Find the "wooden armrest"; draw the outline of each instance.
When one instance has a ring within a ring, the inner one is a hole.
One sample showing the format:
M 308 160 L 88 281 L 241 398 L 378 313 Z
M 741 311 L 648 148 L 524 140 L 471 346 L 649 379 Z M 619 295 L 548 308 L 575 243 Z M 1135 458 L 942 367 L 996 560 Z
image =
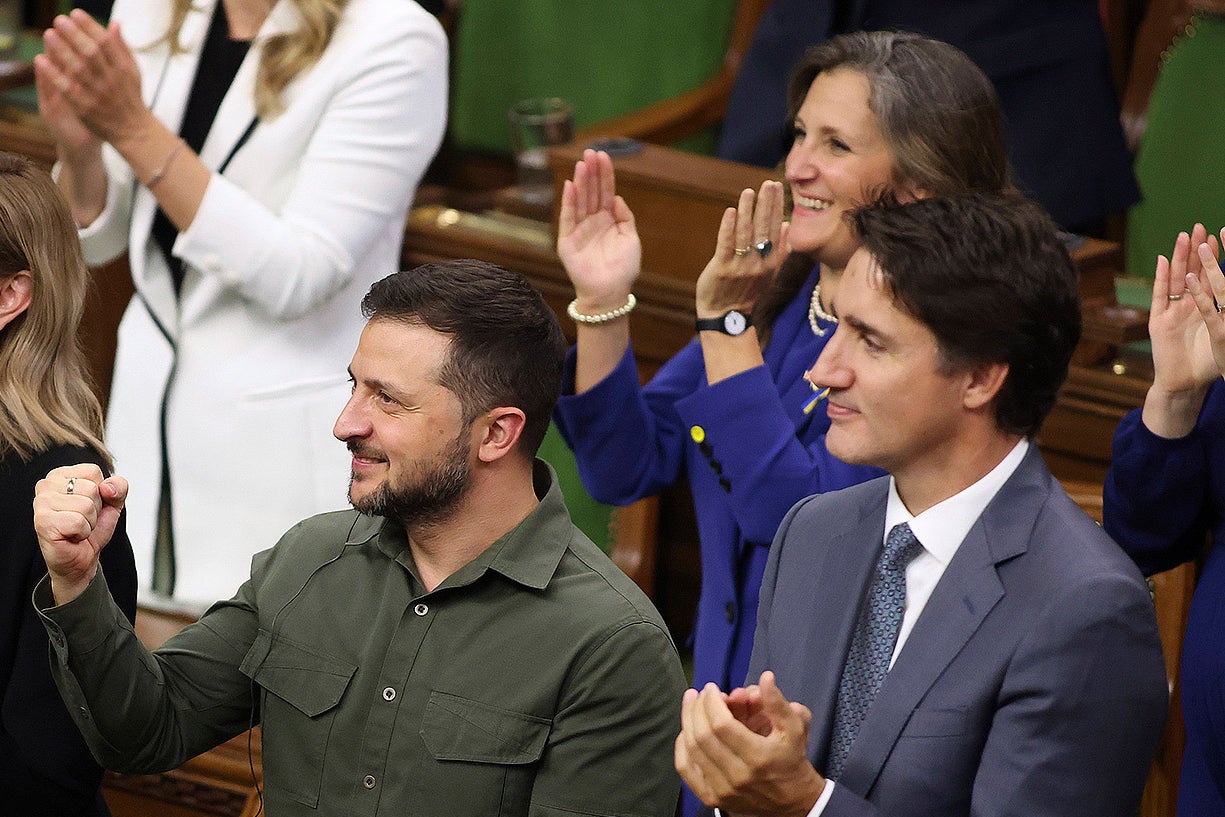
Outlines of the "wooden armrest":
M 656 144 L 669 144 L 688 137 L 721 120 L 729 99 L 735 75 L 724 69 L 711 79 L 691 91 L 586 127 L 578 131 L 575 139 L 585 142 L 603 136 L 629 137 Z
M 609 554 L 612 561 L 619 567 L 650 597 L 654 597 L 659 505 L 659 497 L 649 497 L 613 511 L 610 523 L 611 543 Z

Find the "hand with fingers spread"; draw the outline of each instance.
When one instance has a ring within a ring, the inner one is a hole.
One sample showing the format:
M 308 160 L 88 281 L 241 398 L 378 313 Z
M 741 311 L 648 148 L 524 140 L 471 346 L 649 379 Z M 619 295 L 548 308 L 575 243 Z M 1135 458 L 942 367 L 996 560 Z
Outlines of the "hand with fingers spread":
M 104 478 L 100 468 L 93 463 L 57 468 L 37 483 L 33 505 L 35 531 L 50 575 L 52 592 L 58 605 L 73 600 L 86 588 L 97 572 L 100 554 L 115 532 L 128 490 L 127 481 L 120 477 Z
M 1180 232 L 1170 258 L 1158 257 L 1149 321 L 1154 367 L 1154 381 L 1145 400 L 1143 421 L 1153 433 L 1170 438 L 1180 437 L 1189 432 L 1195 421 L 1207 389 L 1221 375 L 1214 357 L 1207 326 L 1190 288 L 1206 280 L 1207 266 L 1219 271 L 1215 261 L 1220 249 L 1216 237 L 1208 234 L 1203 225 L 1197 224 L 1190 234 Z M 1212 317 L 1217 317 L 1210 296 L 1206 296 L 1208 309 Z
M 116 144 L 135 137 L 154 120 L 142 98 L 140 73 L 130 50 L 121 35 L 118 22 L 105 28 L 79 8 L 68 15 L 58 15 L 44 36 L 45 52 L 34 61 L 41 106 L 58 144 L 67 151 L 92 152 L 99 140 Z M 92 134 L 92 140 L 83 132 L 82 127 Z
M 609 154 L 588 149 L 575 167 L 574 178 L 565 182 L 562 194 L 558 233 L 558 253 L 575 288 L 577 309 L 584 314 L 596 314 L 615 309 L 625 304 L 640 270 L 641 246 L 632 212 L 621 197 L 616 194 L 613 165 Z
M 757 193 L 750 189 L 743 190 L 736 207 L 726 209 L 720 225 L 715 252 L 698 279 L 696 289 L 696 304 L 698 318 L 717 317 L 732 309 L 749 312 L 770 283 L 788 252 L 786 241 L 786 224 L 783 220 L 784 201 L 782 184 L 776 181 L 765 181 Z
M 826 783 L 807 759 L 806 750 L 811 713 L 804 705 L 788 701 L 777 687 L 772 671 L 763 672 L 758 686 L 724 695 L 713 683 L 700 690 L 686 690 L 682 707 L 682 730 L 675 743 L 675 767 L 697 796 L 706 804 L 739 815 L 771 815 L 775 817 L 805 817 L 820 797 Z

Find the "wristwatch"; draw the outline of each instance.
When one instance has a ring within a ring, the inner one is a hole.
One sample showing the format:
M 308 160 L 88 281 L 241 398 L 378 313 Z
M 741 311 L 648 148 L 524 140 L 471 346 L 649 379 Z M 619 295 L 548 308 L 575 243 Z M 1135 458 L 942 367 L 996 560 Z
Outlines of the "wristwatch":
M 752 324 L 752 318 L 750 314 L 734 309 L 717 318 L 698 318 L 695 322 L 696 331 L 718 331 L 730 336 L 738 336 L 744 333 Z

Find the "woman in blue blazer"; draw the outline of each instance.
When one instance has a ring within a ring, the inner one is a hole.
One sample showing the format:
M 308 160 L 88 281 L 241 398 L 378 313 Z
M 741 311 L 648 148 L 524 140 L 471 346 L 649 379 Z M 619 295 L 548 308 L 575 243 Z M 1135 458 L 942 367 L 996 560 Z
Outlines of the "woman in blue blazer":
M 558 250 L 577 292 L 568 312 L 577 323 L 577 347 L 571 351 L 555 420 L 576 456 L 583 484 L 600 501 L 623 505 L 687 478 L 692 489 L 701 540 L 702 585 L 694 636 L 694 682 L 730 689 L 744 680 L 752 644 L 759 587 L 771 539 L 788 508 L 805 496 L 852 485 L 880 472 L 839 462 L 824 447 L 828 419 L 804 376 L 836 327 L 836 296 L 842 270 L 858 243 L 843 216 L 884 190 L 901 197 L 1000 189 L 1009 185 L 1002 120 L 992 85 L 967 57 L 950 46 L 912 34 L 875 32 L 842 36 L 810 51 L 798 67 L 789 95 L 794 137 L 785 172 L 794 204 L 788 225 L 783 223 L 783 189 L 777 181 L 742 193 L 736 207 L 725 211 L 714 255 L 696 282 L 697 337 L 668 362 L 645 387 L 640 387 L 626 317 L 635 304 L 630 291 L 639 272 L 640 248 L 633 215 L 616 192 L 612 162 L 606 155 L 588 151 L 563 190 Z

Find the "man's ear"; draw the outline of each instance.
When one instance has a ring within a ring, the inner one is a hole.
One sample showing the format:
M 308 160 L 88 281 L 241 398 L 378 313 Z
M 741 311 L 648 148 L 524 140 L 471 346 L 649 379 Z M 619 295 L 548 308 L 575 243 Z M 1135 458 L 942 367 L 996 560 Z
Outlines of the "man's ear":
M 31 275 L 28 271 L 22 270 L 0 281 L 0 330 L 27 310 L 31 303 L 33 284 Z
M 979 410 L 989 405 L 996 397 L 1006 381 L 1010 368 L 1008 364 L 1000 362 L 977 365 L 967 371 L 967 383 L 963 398 L 965 407 L 972 410 Z
M 477 456 L 483 462 L 493 462 L 505 456 L 514 449 L 520 438 L 526 422 L 526 416 L 521 409 L 514 407 L 497 407 L 485 413 L 477 424 L 481 430 L 481 436 L 477 444 Z

